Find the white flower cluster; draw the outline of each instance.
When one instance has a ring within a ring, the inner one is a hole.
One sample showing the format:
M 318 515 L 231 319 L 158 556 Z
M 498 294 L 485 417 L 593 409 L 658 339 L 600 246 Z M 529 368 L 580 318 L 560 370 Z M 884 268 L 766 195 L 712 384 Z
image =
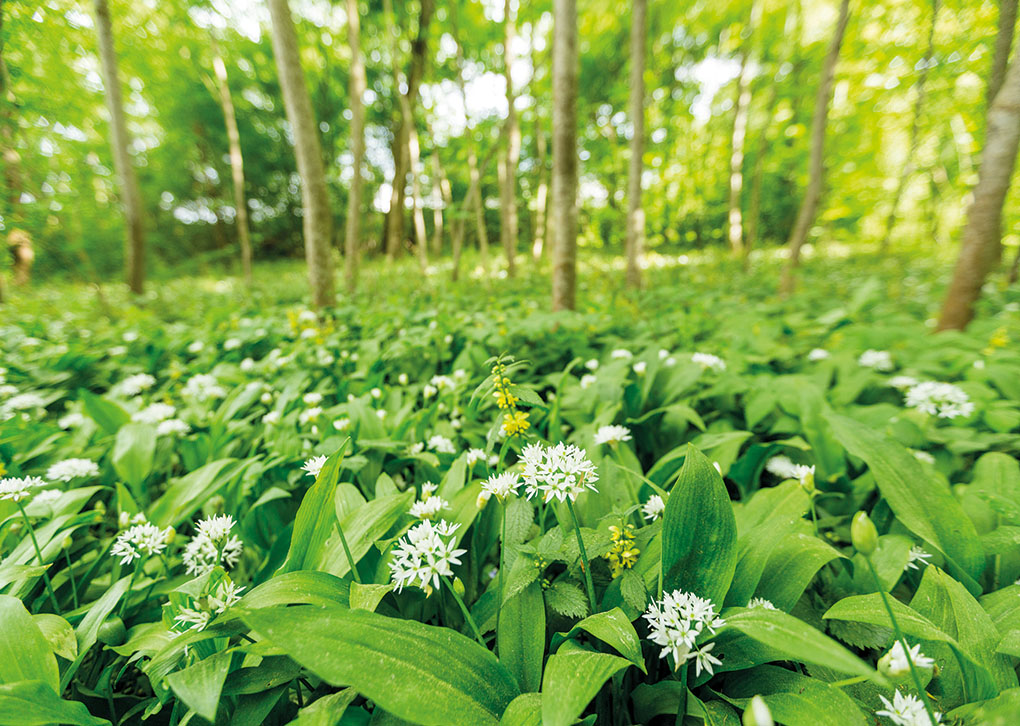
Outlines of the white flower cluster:
M 40 478 L 28 476 L 30 477 L 10 477 L 0 479 L 0 500 L 7 500 L 17 502 L 31 496 L 31 488 L 44 486 L 46 482 Z
M 235 523 L 232 515 L 217 515 L 197 522 L 197 533 L 190 541 L 182 554 L 182 561 L 189 575 L 200 576 L 212 571 L 215 567 L 221 565 L 226 569 L 231 569 L 237 564 L 243 551 L 243 544 L 237 536 L 230 533 Z
M 935 661 L 922 653 L 920 644 L 904 649 L 902 642 L 897 640 L 889 651 L 879 659 L 878 666 L 880 671 L 894 678 L 902 677 L 909 674 L 911 661 L 917 669 L 930 669 L 934 667 Z
M 783 480 L 794 479 L 798 480 L 803 486 L 809 487 L 813 486 L 814 482 L 815 467 L 801 464 L 795 464 L 786 455 L 779 455 L 769 459 L 765 466 L 766 470 L 772 474 Z
M 96 477 L 99 473 L 99 468 L 97 464 L 89 459 L 77 458 L 72 458 L 55 463 L 49 467 L 44 478 L 51 480 L 69 482 L 77 478 Z
M 311 458 L 304 462 L 301 469 L 306 472 L 308 476 L 312 476 L 313 478 L 317 478 L 328 457 L 324 455 L 320 455 Z
M 587 457 L 584 451 L 573 445 L 569 445 L 561 442 L 553 446 L 546 447 L 536 443 L 526 445 L 520 454 L 523 467 L 522 475 L 528 500 L 541 493 L 545 503 L 555 499 L 562 501 L 569 499 L 572 503 L 586 488 L 595 492 L 599 491 L 594 485 L 599 479 L 595 466 Z
M 150 523 L 144 523 L 136 524 L 119 534 L 110 551 L 111 555 L 121 559 L 121 564 L 129 564 L 135 560 L 144 557 L 150 557 L 163 552 L 167 545 L 170 529 L 162 529 Z
M 858 363 L 860 366 L 884 372 L 893 370 L 894 366 L 890 353 L 886 351 L 881 351 L 872 349 L 868 349 L 861 354 L 858 359 Z
M 176 413 L 176 408 L 172 405 L 160 402 L 155 402 L 131 415 L 132 421 L 140 423 L 156 424 L 174 417 Z
M 393 554 L 393 561 L 389 564 L 392 580 L 398 593 L 407 585 L 416 584 L 430 595 L 432 587 L 439 588 L 441 576 L 453 576 L 452 565 L 461 565 L 460 555 L 466 554 L 467 549 L 457 549 L 454 536 L 460 525 L 449 523 L 442 519 L 438 524 L 425 520 L 410 529 L 398 542 Z
M 1 404 L 0 402 L 0 421 L 8 420 L 14 417 L 18 412 L 22 412 L 24 418 L 28 417 L 24 412 L 34 409 L 44 408 L 46 404 L 45 399 L 34 393 L 22 393 L 13 395 Z
M 726 369 L 726 364 L 724 360 L 712 354 L 696 352 L 691 355 L 692 362 L 702 367 L 703 370 L 708 369 L 718 372 L 720 372 Z
M 189 378 L 182 391 L 182 395 L 201 401 L 226 397 L 227 393 L 226 389 L 219 383 L 215 377 L 209 374 L 198 374 Z
M 710 654 L 714 643 L 697 647 L 697 640 L 704 634 L 714 635 L 718 629 L 725 625 L 725 621 L 719 617 L 711 601 L 679 589 L 664 595 L 662 600 L 651 604 L 644 615 L 650 626 L 650 640 L 662 648 L 661 657 L 672 655 L 675 667 L 691 660 L 695 660 L 696 675 L 700 675 L 702 670 L 713 673 L 713 666 L 721 664 L 720 660 Z
M 645 520 L 651 522 L 656 520 L 663 516 L 665 508 L 665 503 L 662 497 L 657 494 L 652 494 L 649 498 L 642 506 L 642 512 Z
M 932 555 L 924 550 L 919 546 L 914 545 L 910 548 L 908 561 L 903 570 L 920 570 L 919 565 L 927 565 Z
M 431 488 L 427 489 L 430 485 L 423 485 L 422 499 L 413 503 L 408 512 L 410 515 L 423 520 L 430 520 L 441 511 L 450 509 L 449 503 L 444 499 L 433 494 L 435 485 L 431 485 Z
M 129 397 L 133 397 L 153 387 L 156 383 L 156 378 L 150 374 L 140 373 L 139 374 L 131 375 L 117 383 L 114 387 L 116 393 Z
M 960 416 L 970 416 L 974 410 L 974 405 L 964 391 L 953 384 L 929 381 L 925 381 L 912 386 L 906 393 L 905 402 L 906 406 L 918 409 L 925 413 L 942 418 L 950 419 Z
M 747 607 L 753 609 L 755 608 L 769 610 L 775 610 L 777 609 L 771 601 L 760 597 L 756 597 L 749 601 Z
M 176 609 L 177 613 L 174 618 L 176 624 L 186 631 L 190 630 L 201 631 L 206 627 L 214 616 L 222 613 L 235 604 L 241 599 L 241 592 L 246 588 L 238 586 L 224 576 L 217 584 L 211 593 L 205 598 L 208 609 L 202 607 L 200 603 L 196 602 L 196 607 L 180 606 Z
M 174 418 L 159 422 L 156 430 L 157 436 L 174 436 L 172 435 L 182 436 L 190 433 L 191 429 L 190 425 L 182 419 Z
M 816 362 L 830 358 L 831 354 L 827 350 L 820 348 L 815 348 L 810 351 L 807 356 L 809 361 Z
M 892 704 L 883 696 L 879 696 L 886 708 L 875 712 L 877 716 L 886 716 L 897 726 L 931 726 L 931 721 L 922 702 L 916 697 L 909 694 L 905 695 L 896 690 Z M 941 723 L 941 713 L 934 711 L 935 723 Z
M 620 425 L 606 425 L 601 427 L 595 432 L 594 440 L 597 445 L 608 444 L 614 445 L 620 442 L 630 441 L 632 438 L 630 431 L 627 427 Z
M 517 494 L 520 483 L 518 474 L 508 471 L 498 474 L 494 474 L 482 483 L 482 490 L 485 501 L 492 496 L 496 496 L 500 501 L 504 500 L 511 494 Z
M 440 434 L 436 434 L 429 437 L 427 444 L 428 448 L 438 453 L 447 454 L 456 454 L 456 449 L 452 440 L 447 437 Z

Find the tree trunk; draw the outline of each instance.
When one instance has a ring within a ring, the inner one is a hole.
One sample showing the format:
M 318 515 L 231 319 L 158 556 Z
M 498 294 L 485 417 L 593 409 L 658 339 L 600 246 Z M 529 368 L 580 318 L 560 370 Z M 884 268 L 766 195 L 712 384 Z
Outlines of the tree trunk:
M 268 0 L 272 24 L 272 41 L 287 118 L 293 133 L 297 165 L 302 184 L 303 230 L 313 307 L 319 308 L 333 304 L 335 300 L 334 275 L 331 245 L 333 238 L 334 221 L 331 213 L 318 128 L 313 113 L 305 77 L 301 66 L 295 29 L 287 0 Z
M 365 109 L 363 100 L 367 85 L 365 64 L 360 45 L 360 22 L 358 0 L 346 0 L 347 27 L 348 41 L 352 57 L 349 81 L 350 106 L 352 115 L 350 128 L 353 174 L 349 190 L 345 231 L 345 282 L 348 293 L 353 294 L 357 288 L 361 226 L 361 207 L 364 184 L 362 172 L 365 154 Z
M 974 307 L 987 276 L 998 263 L 1001 256 L 1002 207 L 1010 186 L 1020 142 L 1020 59 L 1014 58 L 988 113 L 988 123 L 978 176 L 962 237 L 962 247 L 942 309 L 937 330 L 963 330 L 974 317 Z
M 419 139 L 416 129 L 412 125 L 409 130 L 409 160 L 412 179 L 413 221 L 415 234 L 416 251 L 423 275 L 427 271 L 428 263 L 427 235 L 424 217 L 421 178 L 420 152 Z
M 550 229 L 553 245 L 552 310 L 574 309 L 576 301 L 576 258 L 578 217 L 577 200 L 578 175 L 577 124 L 577 105 L 579 62 L 577 39 L 577 15 L 576 0 L 553 0 L 553 15 L 554 21 L 552 59 L 553 130 L 552 147 L 553 160 Z
M 4 0 L 0 0 L 0 110 L 0 160 L 3 164 L 3 173 L 8 214 L 7 226 L 10 227 L 15 220 L 15 211 L 21 195 L 20 157 L 14 146 L 14 137 L 15 127 L 14 112 L 16 108 L 13 93 L 10 89 L 10 81 L 4 57 L 4 39 L 3 24 L 4 20 L 3 7 Z M 4 266 L 0 264 L 0 303 L 4 302 L 6 293 L 5 284 Z M 6 254 L 5 245 L 0 244 L 0 254 Z
M 504 31 L 503 52 L 508 114 L 506 121 L 507 141 L 506 153 L 499 166 L 501 223 L 501 241 L 507 261 L 507 272 L 509 277 L 514 277 L 516 273 L 515 264 L 516 250 L 518 242 L 518 220 L 516 190 L 516 178 L 520 155 L 521 135 L 515 104 L 515 96 L 512 77 L 513 53 L 513 45 L 515 33 L 515 17 L 510 0 L 504 0 Z
M 849 18 L 849 0 L 841 0 L 838 19 L 824 62 L 812 120 L 809 177 L 809 182 L 788 243 L 789 257 L 783 275 L 781 290 L 783 294 L 791 294 L 795 285 L 795 271 L 799 264 L 800 251 L 815 220 L 824 182 L 824 150 L 828 110 L 832 93 L 836 66 Z
M 887 252 L 896 220 L 899 204 L 906 186 L 915 169 L 914 158 L 916 154 L 920 136 L 920 123 L 925 99 L 926 83 L 929 65 L 934 53 L 934 34 L 938 12 L 938 0 L 932 0 L 932 11 L 926 50 L 916 85 L 916 93 L 906 158 L 895 189 L 881 244 L 881 252 Z
M 729 189 L 728 237 L 733 255 L 739 257 L 743 256 L 745 246 L 743 228 L 742 202 L 744 149 L 751 98 L 751 77 L 754 64 L 752 56 L 753 40 L 754 34 L 760 22 L 762 3 L 752 0 L 747 29 L 747 33 L 741 55 L 731 146 Z
M 626 269 L 625 279 L 628 287 L 639 289 L 641 285 L 641 267 L 643 254 L 645 218 L 642 203 L 642 184 L 645 125 L 644 112 L 645 93 L 644 74 L 647 27 L 647 0 L 634 0 L 631 13 L 630 54 L 630 117 L 632 129 L 628 175 L 628 204 L 625 241 Z
M 548 175 L 547 168 L 547 142 L 540 116 L 536 108 L 536 136 L 538 179 L 535 201 L 536 208 L 534 236 L 532 248 L 532 255 L 535 260 L 540 259 L 544 251 L 547 232 L 547 220 Z
M 998 28 L 989 78 L 986 89 L 986 107 L 990 110 L 995 97 L 1003 83 L 1007 71 L 1018 11 L 1018 0 L 999 0 L 999 13 Z
M 121 199 L 126 222 L 125 261 L 126 281 L 132 293 L 139 295 L 144 291 L 145 263 L 145 243 L 139 185 L 129 151 L 131 142 L 125 119 L 110 14 L 107 0 L 94 0 L 97 36 L 107 104 L 110 117 L 111 144 L 115 170 L 120 183 Z
M 244 186 L 245 182 L 242 152 L 235 111 L 229 86 L 226 68 L 219 45 L 214 36 L 211 36 L 211 45 L 214 53 L 213 65 L 218 84 L 219 99 L 224 115 L 229 151 L 235 211 L 235 219 L 241 251 L 242 270 L 245 282 L 250 287 L 253 281 L 252 262 L 252 251 L 247 204 Z
M 433 185 L 432 196 L 435 204 L 433 212 L 433 252 L 437 257 L 442 254 L 444 230 L 444 208 L 449 208 L 452 203 L 452 192 L 450 184 L 443 171 L 437 148 L 434 148 L 431 158 L 433 170 Z

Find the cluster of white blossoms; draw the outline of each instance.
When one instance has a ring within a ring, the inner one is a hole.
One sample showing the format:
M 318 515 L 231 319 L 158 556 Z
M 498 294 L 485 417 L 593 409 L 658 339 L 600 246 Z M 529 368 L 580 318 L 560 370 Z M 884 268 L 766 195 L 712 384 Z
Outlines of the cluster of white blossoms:
M 316 422 L 323 412 L 323 408 L 318 406 L 312 406 L 303 410 L 299 413 L 298 420 L 300 425 L 305 425 L 311 422 Z
M 170 404 L 160 402 L 156 402 L 134 413 L 131 417 L 134 422 L 150 424 L 157 424 L 163 421 L 168 420 L 175 416 L 176 412 L 176 408 Z
M 455 534 L 460 525 L 447 523 L 444 519 L 435 524 L 429 520 L 425 520 L 410 529 L 398 542 L 393 553 L 393 560 L 389 565 L 391 572 L 391 578 L 398 593 L 407 585 L 417 584 L 428 594 L 440 585 L 440 576 L 453 576 L 452 565 L 461 565 L 460 557 L 468 550 L 456 548 Z
M 241 592 L 246 588 L 238 586 L 227 578 L 223 577 L 205 598 L 207 608 L 203 607 L 199 602 L 195 602 L 196 607 L 180 606 L 176 608 L 175 623 L 186 631 L 190 630 L 201 631 L 206 627 L 214 616 L 222 613 L 241 600 Z
M 29 392 L 13 395 L 1 404 L 0 402 L 0 421 L 8 420 L 12 418 L 20 412 L 23 418 L 27 419 L 28 414 L 24 412 L 46 407 L 46 400 L 37 394 Z
M 119 394 L 129 397 L 133 397 L 153 387 L 156 383 L 156 378 L 150 374 L 140 373 L 125 378 L 119 382 L 114 387 L 114 391 Z
M 905 398 L 906 406 L 918 409 L 925 413 L 942 418 L 951 419 L 960 416 L 970 416 L 974 410 L 974 404 L 970 400 L 967 394 L 959 387 L 948 383 L 925 381 L 912 386 L 907 392 Z
M 305 461 L 301 468 L 304 471 L 310 476 L 317 478 L 322 468 L 328 459 L 328 457 L 324 455 L 320 455 L 311 458 Z
M 221 385 L 215 377 L 209 374 L 198 374 L 190 377 L 182 390 L 182 395 L 198 401 L 204 401 L 211 399 L 224 398 L 227 394 L 227 390 Z
M 894 366 L 890 353 L 887 351 L 881 351 L 872 349 L 868 349 L 861 354 L 858 359 L 858 363 L 860 366 L 884 372 L 893 370 Z
M 896 690 L 893 702 L 888 701 L 884 696 L 879 696 L 886 709 L 876 711 L 876 715 L 888 717 L 897 726 L 931 726 L 931 721 L 923 703 L 916 697 L 909 694 L 905 695 Z M 936 724 L 941 723 L 942 714 L 938 712 L 933 712 Z
M 721 664 L 720 660 L 710 654 L 714 643 L 697 647 L 697 640 L 705 634 L 714 635 L 718 629 L 725 625 L 725 621 L 719 617 L 711 601 L 678 589 L 664 595 L 661 601 L 653 602 L 643 616 L 650 625 L 650 640 L 662 648 L 660 657 L 673 656 L 675 667 L 694 659 L 697 676 L 704 670 L 713 675 L 713 666 Z
M 137 559 L 150 557 L 162 553 L 167 545 L 167 541 L 171 533 L 171 528 L 162 529 L 155 525 L 147 522 L 134 525 L 119 534 L 110 551 L 111 555 L 120 558 L 122 564 L 129 564 Z
M 486 501 L 492 496 L 496 496 L 501 501 L 505 500 L 510 494 L 517 494 L 520 483 L 519 477 L 517 473 L 509 471 L 490 476 L 486 481 L 482 483 L 482 499 Z
M 448 454 L 456 454 L 456 449 L 452 440 L 445 436 L 440 434 L 436 434 L 429 437 L 427 443 L 427 447 L 437 453 Z
M 691 355 L 691 361 L 700 366 L 704 370 L 708 369 L 719 372 L 726 369 L 726 364 L 724 360 L 717 356 L 706 353 L 696 352 Z
M 919 565 L 927 565 L 932 555 L 924 550 L 919 546 L 914 545 L 910 548 L 908 561 L 903 570 L 920 570 Z
M 158 436 L 182 436 L 190 433 L 191 429 L 190 425 L 182 419 L 177 418 L 173 418 L 158 422 L 156 432 Z
M 182 554 L 182 562 L 185 566 L 187 573 L 193 576 L 200 576 L 212 571 L 217 566 L 222 566 L 226 569 L 231 569 L 237 564 L 243 551 L 243 543 L 237 536 L 230 534 L 235 522 L 231 515 L 217 515 L 199 521 L 197 525 L 197 533 L 190 541 Z
M 643 504 L 641 509 L 645 520 L 651 522 L 657 520 L 663 515 L 665 508 L 665 503 L 662 497 L 658 494 L 654 494 Z
M 99 468 L 97 464 L 89 459 L 77 458 L 72 458 L 55 463 L 48 468 L 45 477 L 46 479 L 67 482 L 79 478 L 94 477 L 99 475 Z
M 622 349 L 614 349 L 610 354 L 610 359 L 623 360 L 628 360 L 633 357 L 633 353 L 629 350 L 620 348 Z
M 793 463 L 791 459 L 784 455 L 779 455 L 769 459 L 765 466 L 766 470 L 772 474 L 783 480 L 796 479 L 805 487 L 813 487 L 814 481 L 815 467 L 806 465 Z
M 898 375 L 890 378 L 886 383 L 891 387 L 900 390 L 908 389 L 918 384 L 918 380 L 912 376 L 908 375 Z
M 595 492 L 599 491 L 594 485 L 599 479 L 595 466 L 587 457 L 584 451 L 573 445 L 566 444 L 561 442 L 553 446 L 544 446 L 538 443 L 527 444 L 521 452 L 522 474 L 528 500 L 541 492 L 544 503 L 554 499 L 575 501 L 578 495 L 584 492 L 586 488 Z
M 755 597 L 748 602 L 747 608 L 754 609 L 775 610 L 777 609 L 771 601 L 767 599 L 759 597 Z
M 62 429 L 67 430 L 80 427 L 86 423 L 86 417 L 80 411 L 71 411 L 58 419 L 58 426 Z
M 581 377 L 580 382 L 581 389 L 587 389 L 597 381 L 597 377 L 593 374 L 586 374 Z
M 423 520 L 430 520 L 441 511 L 450 509 L 449 504 L 445 499 L 434 495 L 439 486 L 431 482 L 426 482 L 421 485 L 421 499 L 412 504 L 408 512 L 410 515 Z
M 32 489 L 44 486 L 46 482 L 42 478 L 27 476 L 29 477 L 9 477 L 0 479 L 0 501 L 5 500 L 17 502 L 32 495 Z
M 812 362 L 816 362 L 828 359 L 832 356 L 827 350 L 820 348 L 815 348 L 810 351 L 807 356 L 808 360 Z
M 601 426 L 595 433 L 594 440 L 597 445 L 607 444 L 614 445 L 621 442 L 630 441 L 632 438 L 629 428 L 618 424 Z
M 878 660 L 878 667 L 881 672 L 893 678 L 899 678 L 909 674 L 911 661 L 915 668 L 925 670 L 933 668 L 935 664 L 934 660 L 922 653 L 920 644 L 904 649 L 902 642 L 897 640 L 889 651 Z

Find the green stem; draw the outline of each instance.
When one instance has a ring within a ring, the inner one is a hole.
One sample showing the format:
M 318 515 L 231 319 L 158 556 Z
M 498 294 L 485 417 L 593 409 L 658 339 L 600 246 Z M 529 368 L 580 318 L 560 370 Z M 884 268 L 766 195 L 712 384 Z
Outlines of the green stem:
M 69 578 L 72 589 L 73 604 L 76 610 L 79 606 L 79 602 L 75 578 L 73 570 L 73 566 L 70 558 L 68 548 L 64 549 L 65 560 L 67 564 Z
M 456 601 L 466 621 L 472 630 L 477 641 L 484 647 L 488 647 L 485 642 L 483 637 L 477 625 L 459 594 L 455 590 L 447 578 L 441 578 L 443 582 Z
M 504 573 L 506 538 L 506 519 L 507 501 L 501 501 L 501 533 L 499 545 L 498 562 L 498 600 L 496 618 L 497 646 L 498 652 L 498 639 L 501 608 L 502 610 L 504 587 Z
M 840 688 L 869 680 L 867 676 L 858 676 L 834 682 L 830 682 L 828 686 Z
M 883 587 L 869 555 L 865 555 L 864 558 L 875 582 L 892 625 L 896 639 L 900 642 L 904 650 L 904 655 L 908 663 L 909 669 L 920 699 L 924 705 L 932 726 L 938 726 L 938 721 L 935 716 L 928 696 L 921 682 L 920 677 L 916 669 L 909 651 L 909 647 L 900 629 L 888 600 L 888 595 Z
M 680 699 L 677 712 L 675 724 L 678 726 L 682 726 L 686 714 L 688 687 L 687 689 L 688 672 L 688 665 L 685 661 L 680 670 L 680 680 L 681 686 Z
M 592 578 L 591 579 L 590 565 L 583 542 L 581 534 L 578 520 L 575 513 L 572 500 L 567 496 L 566 501 L 573 523 L 582 562 L 582 567 L 585 577 L 585 581 L 592 614 L 597 613 L 597 606 Z
M 48 567 L 45 563 L 32 526 L 22 503 L 16 500 L 15 502 L 23 518 L 40 565 L 44 568 L 42 575 L 45 585 L 55 612 L 60 614 L 60 608 L 57 602 L 48 573 Z
M 136 563 L 133 569 L 127 590 L 125 592 L 119 608 L 118 617 L 123 619 L 127 606 L 132 594 L 133 586 L 137 576 L 141 559 L 139 559 Z
M 339 521 L 337 519 L 336 526 L 337 530 L 351 570 L 354 579 L 358 584 L 362 584 L 356 565 Z

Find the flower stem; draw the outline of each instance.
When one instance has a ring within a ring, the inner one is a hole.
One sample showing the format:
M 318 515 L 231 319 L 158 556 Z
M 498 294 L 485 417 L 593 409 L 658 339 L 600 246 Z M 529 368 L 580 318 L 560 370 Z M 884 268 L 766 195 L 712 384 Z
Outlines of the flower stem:
M 567 496 L 566 501 L 573 523 L 582 562 L 582 567 L 585 577 L 585 581 L 592 614 L 597 611 L 597 606 L 592 578 L 591 579 L 590 564 L 586 552 L 581 534 L 578 520 L 575 513 L 572 500 Z
M 688 672 L 688 665 L 685 661 L 680 667 L 680 679 L 681 686 L 680 699 L 676 716 L 675 725 L 682 726 L 686 715 L 688 687 L 687 688 Z
M 507 502 L 501 499 L 501 534 L 499 543 L 498 564 L 498 598 L 496 618 L 497 646 L 498 651 L 500 615 L 503 603 L 504 583 L 504 571 L 506 539 L 506 520 Z
M 42 575 L 46 588 L 55 612 L 59 614 L 60 608 L 56 599 L 48 573 L 48 567 L 45 563 L 32 526 L 22 503 L 16 500 L 15 502 L 27 527 L 34 550 L 40 565 L 44 568 Z
M 336 526 L 337 530 L 343 547 L 355 582 L 362 584 L 356 565 L 339 521 L 337 519 Z
M 64 549 L 65 560 L 67 564 L 69 578 L 72 590 L 73 603 L 76 610 L 79 606 L 79 603 L 75 577 L 73 570 L 73 566 L 70 558 L 68 548 Z
M 928 695 L 924 689 L 910 653 L 909 647 L 900 629 L 888 600 L 888 596 L 871 561 L 870 555 L 863 555 L 877 587 L 893 628 L 896 639 L 900 641 L 914 683 L 932 726 L 938 726 L 939 721 L 935 717 Z
M 133 569 L 127 590 L 125 592 L 121 601 L 118 616 L 123 619 L 128 603 L 131 597 L 134 583 L 136 579 L 141 561 L 140 558 L 136 563 Z
M 857 676 L 834 682 L 830 682 L 828 686 L 840 688 L 869 680 L 867 676 Z
M 448 591 L 452 594 L 460 609 L 466 621 L 472 630 L 476 640 L 484 647 L 488 647 L 485 642 L 483 637 L 478 627 L 462 599 L 450 583 L 447 578 L 442 578 L 442 582 L 447 586 Z

